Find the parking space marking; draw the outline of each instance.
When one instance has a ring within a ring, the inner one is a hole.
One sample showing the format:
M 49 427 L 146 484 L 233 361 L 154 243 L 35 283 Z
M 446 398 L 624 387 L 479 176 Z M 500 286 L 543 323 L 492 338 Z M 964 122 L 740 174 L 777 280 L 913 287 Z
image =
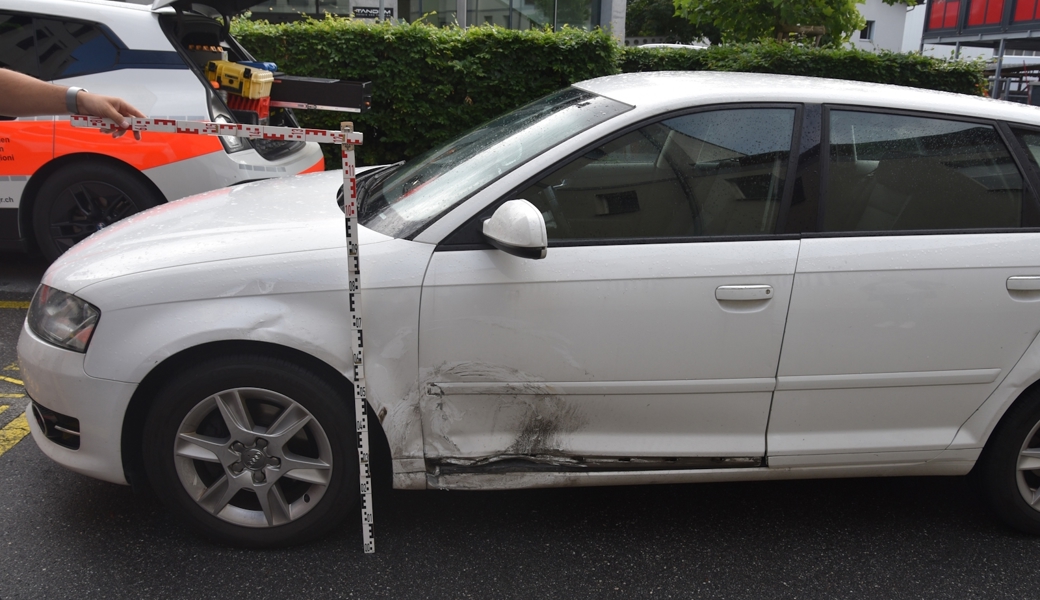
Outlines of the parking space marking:
M 0 428 L 0 457 L 30 433 L 29 426 L 26 415 L 24 412 L 2 428 Z
M 4 308 L 11 309 L 28 309 L 30 306 L 30 302 L 24 301 L 0 301 L 0 309 Z
M 16 393 L 0 393 L 0 398 L 24 398 L 26 394 Z
M 24 386 L 24 382 L 20 380 L 6 376 L 0 375 L 0 381 L 3 381 L 15 384 L 20 386 Z
M 19 371 L 20 367 L 18 366 L 17 362 L 15 362 L 3 368 L 2 370 L 7 371 Z

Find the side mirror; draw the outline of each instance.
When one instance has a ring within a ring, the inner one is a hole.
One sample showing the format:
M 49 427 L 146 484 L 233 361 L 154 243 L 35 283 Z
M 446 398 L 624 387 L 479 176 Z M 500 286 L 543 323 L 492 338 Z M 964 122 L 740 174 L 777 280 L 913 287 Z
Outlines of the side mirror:
M 491 218 L 484 221 L 482 231 L 492 245 L 505 252 L 519 257 L 537 259 L 545 258 L 547 251 L 547 237 L 545 221 L 540 211 L 527 200 L 517 199 L 504 202 L 493 214 Z

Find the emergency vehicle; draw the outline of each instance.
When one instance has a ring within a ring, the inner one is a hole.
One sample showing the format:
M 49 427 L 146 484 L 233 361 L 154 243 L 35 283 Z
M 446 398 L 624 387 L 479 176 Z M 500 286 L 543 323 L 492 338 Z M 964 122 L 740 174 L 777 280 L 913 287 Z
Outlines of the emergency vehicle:
M 317 143 L 183 135 L 148 132 L 138 142 L 128 135 L 115 139 L 92 130 L 72 129 L 68 116 L 0 119 L 0 250 L 29 250 L 35 247 L 52 260 L 79 241 L 122 218 L 163 203 L 210 190 L 256 180 L 323 170 L 323 156 Z M 102 0 L 0 0 L 0 66 L 62 85 L 81 87 L 91 92 L 123 98 L 150 117 L 189 120 L 252 123 L 274 126 L 298 126 L 291 109 L 262 106 L 214 88 L 204 71 L 211 61 L 239 62 L 255 60 L 228 32 L 229 16 L 255 5 L 256 0 L 156 0 L 149 6 Z

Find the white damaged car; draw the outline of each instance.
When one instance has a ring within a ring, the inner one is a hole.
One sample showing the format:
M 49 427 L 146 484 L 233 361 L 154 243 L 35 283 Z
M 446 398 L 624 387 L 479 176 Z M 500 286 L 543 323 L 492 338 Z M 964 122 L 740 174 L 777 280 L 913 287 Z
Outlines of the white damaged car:
M 1040 109 L 979 98 L 889 86 L 778 76 L 708 73 L 627 74 L 582 82 L 517 110 L 411 161 L 359 175 L 362 285 L 368 403 L 382 434 L 372 438 L 390 457 L 393 486 L 406 489 L 481 489 L 855 476 L 975 474 L 1000 517 L 1022 530 L 1040 533 L 1040 167 Z M 212 539 L 254 546 L 294 543 L 328 532 L 358 498 L 344 220 L 335 200 L 342 178 L 334 172 L 240 186 L 158 207 L 98 232 L 50 267 L 33 301 L 19 344 L 19 359 L 33 409 L 32 435 L 47 456 L 75 471 L 115 483 L 149 482 L 174 509 Z

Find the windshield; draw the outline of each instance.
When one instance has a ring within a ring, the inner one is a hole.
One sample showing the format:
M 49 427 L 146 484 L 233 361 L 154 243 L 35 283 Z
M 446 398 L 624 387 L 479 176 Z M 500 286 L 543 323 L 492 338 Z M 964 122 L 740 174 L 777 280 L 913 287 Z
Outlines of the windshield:
M 628 105 L 575 88 L 568 88 L 536 101 L 487 123 L 388 172 L 379 180 L 373 179 L 370 185 L 361 185 L 359 223 L 376 231 L 394 237 L 408 237 L 421 230 L 425 225 L 485 186 L 536 156 L 578 133 L 630 109 Z

